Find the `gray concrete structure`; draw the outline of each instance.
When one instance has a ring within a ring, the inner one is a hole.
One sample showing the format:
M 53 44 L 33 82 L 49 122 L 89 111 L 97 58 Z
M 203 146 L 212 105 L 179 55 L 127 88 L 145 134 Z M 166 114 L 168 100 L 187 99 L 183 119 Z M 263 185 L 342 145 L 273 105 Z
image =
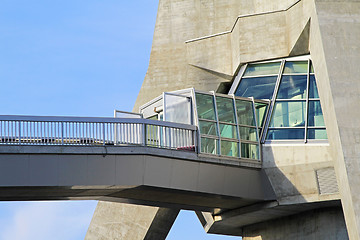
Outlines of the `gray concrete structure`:
M 281 239 L 290 235 L 298 239 L 347 239 L 343 215 L 344 213 L 347 231 L 350 239 L 360 239 L 360 213 L 359 192 L 357 186 L 360 174 L 358 138 L 359 132 L 359 112 L 356 105 L 359 101 L 359 92 L 360 34 L 360 3 L 356 1 L 291 0 L 287 1 L 224 1 L 218 0 L 205 2 L 189 0 L 178 1 L 160 0 L 149 68 L 134 109 L 164 91 L 174 90 L 189 87 L 204 90 L 214 90 L 225 94 L 241 65 L 248 63 L 299 55 L 310 54 L 313 62 L 328 136 L 328 144 L 263 144 L 263 167 L 271 182 L 277 196 L 277 205 L 266 204 L 242 208 L 220 214 L 197 213 L 200 217 L 206 230 L 210 232 L 241 235 L 246 239 Z M 306 230 L 291 226 L 291 224 L 303 225 L 304 218 L 315 225 L 317 230 Z M 308 212 L 303 219 L 300 215 L 282 218 L 284 216 L 307 210 L 307 206 L 316 210 L 315 216 Z M 291 234 L 278 228 L 279 224 L 291 230 Z M 254 216 L 252 225 L 245 221 L 250 216 Z M 337 220 L 325 220 L 329 214 Z M 265 221 L 267 217 L 281 220 Z M 333 233 L 327 227 L 333 223 Z M 329 205 L 332 208 L 318 209 Z M 330 178 L 321 178 L 324 174 Z M 343 213 L 338 209 L 342 205 Z
M 145 239 L 150 240 L 165 239 L 170 229 L 178 214 L 179 210 L 175 209 L 162 208 L 146 206 L 105 202 L 100 202 L 97 206 L 95 214 L 87 233 L 85 239 L 89 240 L 94 239 L 100 239 L 104 240 L 111 239 Z
M 189 0 L 160 0 L 148 72 L 134 107 L 135 112 L 142 105 L 164 92 L 186 88 L 230 94 L 229 89 L 236 89 L 247 67 L 266 61 L 281 61 L 276 80 L 264 126 L 265 135 L 271 124 L 284 69 L 289 57 L 306 57 L 306 97 L 280 99 L 291 103 L 301 102 L 306 120 L 296 119 L 296 125 L 276 127 L 304 132 L 305 137 L 298 139 L 294 137 L 271 139 L 264 137 L 261 143 L 261 161 L 247 161 L 239 157 L 221 155 L 222 141 L 236 145 L 239 153 L 252 143 L 221 135 L 220 125 L 239 129 L 243 127 L 236 121 L 219 120 L 219 114 L 214 110 L 213 118 L 197 117 L 198 131 L 193 125 L 185 128 L 200 137 L 192 137 L 191 148 L 198 151 L 191 152 L 169 145 L 165 147 L 159 143 L 165 132 L 158 126 L 156 133 L 148 134 L 141 119 L 135 121 L 142 127 L 135 130 L 142 139 L 129 146 L 115 138 L 106 140 L 110 135 L 104 129 L 111 123 L 117 133 L 116 124 L 134 124 L 111 119 L 94 121 L 94 127 L 101 123 L 100 137 L 91 137 L 94 146 L 80 146 L 88 143 L 86 138 L 63 137 L 66 121 L 80 121 L 87 130 L 87 120 L 82 119 L 61 121 L 53 117 L 61 127 L 60 136 L 35 139 L 31 134 L 25 139 L 20 125 L 4 125 L 20 134 L 13 137 L 2 137 L 0 151 L 0 200 L 96 199 L 115 203 L 100 202 L 88 231 L 86 239 L 164 239 L 180 208 L 194 210 L 206 232 L 242 236 L 244 240 L 271 239 L 360 239 L 360 191 L 357 186 L 360 178 L 360 111 L 356 108 L 360 98 L 360 2 L 347 0 L 213 0 L 209 1 Z M 307 139 L 310 101 L 319 101 L 318 113 L 325 123 L 327 139 Z M 201 137 L 213 139 L 219 150 L 202 151 Z M 315 77 L 319 97 L 309 97 L 311 75 Z M 57 146 L 22 146 L 23 141 L 30 144 L 61 145 Z M 294 70 L 290 85 L 295 85 L 295 76 L 302 75 Z M 147 109 L 157 115 L 163 106 Z M 164 123 L 164 127 L 172 128 L 172 123 Z M 216 100 L 209 100 L 210 104 L 217 105 Z M 13 122 L 10 115 L 4 121 Z M 203 131 L 212 128 L 214 133 Z M 62 146 L 68 143 L 78 146 Z M 149 135 L 153 145 L 148 144 Z M 155 134 L 159 139 L 152 139 Z
M 132 147 L 111 147 L 31 146 L 1 146 L 0 151 L 0 200 L 56 200 L 69 199 L 78 200 L 85 199 L 132 203 L 145 205 L 189 209 L 215 212 L 217 208 L 231 209 L 258 202 L 274 200 L 275 196 L 265 172 L 258 167 L 240 168 L 237 164 L 225 163 L 215 163 L 206 159 L 199 158 L 196 153 L 190 152 L 142 147 L 138 146 Z M 237 183 L 243 183 L 241 188 Z M 252 183 L 252 187 L 247 183 Z

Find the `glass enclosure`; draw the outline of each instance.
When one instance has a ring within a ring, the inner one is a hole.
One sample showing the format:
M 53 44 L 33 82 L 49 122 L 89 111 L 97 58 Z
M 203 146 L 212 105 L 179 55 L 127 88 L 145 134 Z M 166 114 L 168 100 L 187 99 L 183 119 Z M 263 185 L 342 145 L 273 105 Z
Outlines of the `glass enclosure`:
M 262 140 L 288 140 L 327 139 L 326 131 L 319 97 L 317 89 L 315 76 L 311 62 L 310 57 L 301 57 L 277 60 L 267 63 L 253 63 L 246 66 L 236 89 L 232 90 L 236 96 L 247 97 L 253 97 L 256 99 L 272 99 L 269 115 L 271 117 L 266 125 L 268 129 Z M 255 104 L 256 113 L 259 129 L 259 135 L 262 135 L 262 129 L 265 123 L 268 109 L 267 105 Z
M 260 161 L 260 150 L 259 143 L 261 131 L 268 109 L 269 101 L 259 100 L 254 100 L 251 98 L 244 98 L 227 95 L 208 92 L 202 92 L 191 89 L 182 90 L 163 94 L 157 98 L 140 107 L 140 111 L 144 116 L 144 118 L 161 120 L 187 124 L 194 124 L 198 126 L 199 136 L 197 140 L 199 153 L 226 157 Z M 153 139 L 168 140 L 175 143 L 178 139 L 174 139 L 172 130 L 165 130 L 160 128 L 156 130 L 152 129 L 147 129 L 147 135 L 149 139 Z
M 227 95 L 198 92 L 195 92 L 196 111 L 200 135 L 200 147 L 199 149 L 201 153 L 255 160 L 260 160 L 259 137 L 259 131 L 258 124 L 262 125 L 268 106 L 268 102 L 264 101 L 254 101 L 249 98 L 240 98 Z
M 317 140 L 327 139 L 326 130 L 314 73 L 309 56 L 295 58 L 276 60 L 265 63 L 255 63 L 244 65 L 240 71 L 241 77 L 235 82 L 228 95 L 211 92 L 203 92 L 192 89 L 187 89 L 166 93 L 141 107 L 141 112 L 145 118 L 163 120 L 177 123 L 197 125 L 199 130 L 198 143 L 198 153 L 257 161 L 261 160 L 260 143 L 266 140 Z M 146 130 L 149 138 L 164 139 L 173 142 L 182 141 L 174 138 L 172 130 L 165 130 L 159 129 L 155 131 Z

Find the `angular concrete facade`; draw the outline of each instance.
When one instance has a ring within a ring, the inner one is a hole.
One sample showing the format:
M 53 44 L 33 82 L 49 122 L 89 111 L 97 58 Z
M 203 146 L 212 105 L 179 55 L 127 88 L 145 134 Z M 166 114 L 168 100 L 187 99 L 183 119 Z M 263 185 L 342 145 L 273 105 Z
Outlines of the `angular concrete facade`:
M 306 239 L 360 239 L 360 191 L 358 187 L 360 180 L 360 112 L 356 106 L 360 98 L 360 2 L 343 0 L 276 0 L 272 1 L 258 0 L 215 0 L 209 1 L 187 0 L 160 0 L 150 60 L 149 68 L 134 108 L 135 112 L 143 104 L 159 95 L 163 92 L 193 87 L 199 90 L 227 93 L 241 66 L 248 63 L 310 54 L 313 64 L 329 142 L 292 144 L 286 143 L 262 144 L 263 161 L 262 166 L 270 181 L 277 200 L 213 212 L 196 212 L 206 231 L 214 233 L 244 236 L 243 240 L 264 239 Z M 331 190 L 323 191 L 324 186 Z M 328 177 L 322 178 L 322 173 Z

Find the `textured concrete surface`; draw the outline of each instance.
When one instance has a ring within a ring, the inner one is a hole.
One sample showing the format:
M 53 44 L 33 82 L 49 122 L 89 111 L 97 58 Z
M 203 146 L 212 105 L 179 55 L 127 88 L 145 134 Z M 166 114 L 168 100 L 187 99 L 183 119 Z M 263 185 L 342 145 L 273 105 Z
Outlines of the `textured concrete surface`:
M 144 206 L 119 203 L 99 202 L 96 208 L 95 213 L 88 229 L 85 239 L 88 240 L 119 240 L 123 239 L 136 240 L 152 240 L 165 239 L 170 229 L 178 214 L 179 210 L 175 210 L 163 208 Z
M 360 113 L 357 106 L 360 99 L 360 83 L 359 79 L 360 73 L 360 46 L 359 42 L 360 36 L 360 2 L 356 1 L 347 1 L 315 1 L 315 6 L 317 14 L 312 20 L 313 24 L 311 31 L 310 51 L 312 53 L 315 71 L 317 75 L 318 86 L 324 114 L 324 118 L 328 131 L 329 141 L 332 147 L 332 154 L 335 161 L 335 168 L 340 188 L 341 198 L 350 239 L 360 239 L 360 190 L 358 187 L 360 176 L 360 166 L 359 162 L 360 152 L 360 143 L 359 139 L 360 133 Z
M 312 202 L 334 200 L 340 199 L 339 192 L 335 192 L 329 195 L 319 195 L 318 181 L 316 175 L 317 169 L 333 168 L 334 164 L 331 154 L 331 147 L 327 144 L 317 144 L 313 145 L 305 144 L 289 144 L 287 145 L 264 145 L 262 149 L 263 151 L 263 166 L 271 182 L 277 196 L 277 200 L 281 205 L 290 204 L 298 204 Z
M 242 63 L 306 54 L 310 53 L 314 65 L 318 88 L 329 139 L 329 145 L 289 145 L 267 146 L 263 147 L 264 159 L 264 166 L 277 196 L 277 202 L 272 202 L 220 212 L 216 216 L 207 214 L 203 220 L 207 230 L 235 234 L 244 234 L 244 240 L 263 239 L 348 239 L 341 208 L 319 208 L 325 206 L 330 202 L 341 200 L 350 240 L 360 239 L 360 191 L 358 187 L 360 176 L 360 116 L 357 105 L 360 101 L 360 42 L 360 5 L 359 1 L 335 0 L 288 0 L 284 1 L 248 0 L 214 0 L 208 1 L 186 0 L 177 1 L 160 0 L 150 61 L 149 68 L 134 108 L 136 112 L 139 106 L 166 91 L 170 91 L 190 87 L 202 90 L 219 90 L 222 83 L 230 83 Z M 320 194 L 316 170 L 331 169 L 335 167 L 340 193 Z M 256 224 L 269 215 L 279 219 Z M 255 224 L 239 230 L 236 226 L 247 224 L 247 219 Z M 302 214 L 298 213 L 312 208 L 316 210 Z M 284 217 L 296 213 L 297 216 Z M 228 229 L 238 229 L 232 232 Z
M 348 239 L 345 223 L 341 208 L 324 208 L 310 211 L 287 217 L 262 223 L 252 225 L 243 229 L 243 240 L 282 240 L 286 239 L 309 240 L 344 240 Z
M 265 44 L 274 38 L 263 41 L 261 37 L 274 36 L 285 36 L 281 33 L 284 29 L 285 14 L 281 14 L 280 18 L 274 19 L 265 16 L 259 16 L 259 23 L 246 18 L 246 23 L 236 24 L 237 30 L 232 34 L 220 36 L 220 41 L 216 38 L 211 38 L 201 42 L 184 43 L 188 40 L 232 30 L 238 16 L 242 15 L 274 11 L 285 9 L 297 0 L 274 0 L 265 4 L 256 0 L 213 0 L 209 1 L 187 0 L 160 0 L 159 5 L 150 59 L 149 67 L 133 110 L 137 111 L 140 106 L 163 92 L 192 87 L 201 90 L 216 90 L 221 82 L 229 82 L 239 63 L 239 47 L 251 51 L 247 56 L 256 53 L 257 58 L 252 56 L 251 60 L 283 56 L 287 55 L 288 46 L 281 48 L 278 42 L 272 41 L 272 48 Z M 269 27 L 262 23 L 269 20 L 269 24 L 274 25 L 274 31 L 268 31 Z M 246 43 L 259 43 L 258 49 L 250 48 Z M 236 35 L 241 32 L 246 39 L 242 40 Z M 258 27 L 256 34 L 252 33 L 254 27 Z M 251 32 L 246 32 L 244 28 L 250 28 Z M 249 57 L 243 59 L 248 62 Z M 261 33 L 265 36 L 256 36 Z M 238 49 L 234 53 L 232 49 Z M 272 54 L 273 50 L 278 54 Z

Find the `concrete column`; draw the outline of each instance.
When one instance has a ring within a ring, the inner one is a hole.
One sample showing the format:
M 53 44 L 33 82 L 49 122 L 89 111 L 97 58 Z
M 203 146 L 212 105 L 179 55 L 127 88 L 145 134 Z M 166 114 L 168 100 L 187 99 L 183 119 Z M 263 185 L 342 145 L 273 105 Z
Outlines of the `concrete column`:
M 358 186 L 360 182 L 360 112 L 359 108 L 360 96 L 360 48 L 359 44 L 360 34 L 360 2 L 347 0 L 315 0 L 316 15 L 311 19 L 310 40 L 310 50 L 314 65 L 318 87 L 330 144 L 332 150 L 340 193 L 349 237 L 353 240 L 360 239 L 360 189 Z
M 133 240 L 160 240 L 165 239 L 179 212 L 180 211 L 171 209 L 145 206 L 120 203 L 104 202 L 99 202 L 97 206 L 85 238 L 87 240 Z

